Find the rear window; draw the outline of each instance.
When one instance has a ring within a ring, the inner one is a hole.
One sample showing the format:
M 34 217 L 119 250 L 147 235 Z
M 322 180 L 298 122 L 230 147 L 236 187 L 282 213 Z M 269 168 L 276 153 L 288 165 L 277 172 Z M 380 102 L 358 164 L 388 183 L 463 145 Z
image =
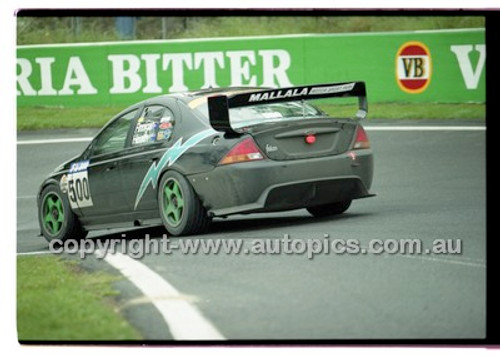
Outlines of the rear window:
M 264 123 L 277 122 L 288 120 L 310 118 L 315 118 L 326 115 L 324 112 L 304 101 L 291 101 L 293 102 L 274 103 L 234 108 L 229 110 L 230 121 L 233 128 L 239 128 L 251 126 Z M 208 103 L 205 101 L 196 107 L 196 110 L 208 119 Z

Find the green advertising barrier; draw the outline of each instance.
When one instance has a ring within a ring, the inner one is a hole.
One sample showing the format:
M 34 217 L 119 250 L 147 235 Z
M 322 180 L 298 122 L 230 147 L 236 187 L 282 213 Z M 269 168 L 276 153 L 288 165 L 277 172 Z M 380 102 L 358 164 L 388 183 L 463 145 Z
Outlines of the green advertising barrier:
M 126 105 L 161 94 L 211 87 L 242 86 L 284 87 L 308 84 L 362 80 L 366 82 L 370 102 L 435 102 L 444 103 L 485 102 L 486 53 L 484 29 L 457 30 L 282 36 L 187 40 L 118 42 L 89 44 L 18 46 L 17 51 L 17 94 L 19 106 L 81 106 Z

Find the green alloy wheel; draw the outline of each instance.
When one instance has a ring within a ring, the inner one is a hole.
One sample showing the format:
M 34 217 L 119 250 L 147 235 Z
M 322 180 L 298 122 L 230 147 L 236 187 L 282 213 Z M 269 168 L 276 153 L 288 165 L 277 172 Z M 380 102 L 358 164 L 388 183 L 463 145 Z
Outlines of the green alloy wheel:
M 45 187 L 39 200 L 39 222 L 41 229 L 42 235 L 49 241 L 56 239 L 64 241 L 70 239 L 82 239 L 88 234 L 82 227 L 77 217 L 70 208 L 66 195 L 62 193 L 57 185 L 52 184 Z
M 192 187 L 184 176 L 174 171 L 167 171 L 162 177 L 159 185 L 158 192 L 159 211 L 164 225 L 168 233 L 175 236 L 182 235 L 199 234 L 204 232 L 208 229 L 210 222 L 207 212 Z
M 44 200 L 42 204 L 43 212 L 43 221 L 45 229 L 51 237 L 57 236 L 61 230 L 63 226 L 64 220 L 64 212 L 63 208 L 62 199 L 56 194 L 51 192 L 45 196 Z
M 174 227 L 178 226 L 182 220 L 184 208 L 184 201 L 179 185 L 178 181 L 173 178 L 169 178 L 165 183 L 163 192 L 164 196 L 163 205 L 163 211 L 168 224 Z

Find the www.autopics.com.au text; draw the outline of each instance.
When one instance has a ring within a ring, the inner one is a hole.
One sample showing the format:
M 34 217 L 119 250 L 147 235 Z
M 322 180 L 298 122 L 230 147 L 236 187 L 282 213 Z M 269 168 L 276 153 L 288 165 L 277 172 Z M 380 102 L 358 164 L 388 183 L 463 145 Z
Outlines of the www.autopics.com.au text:
M 329 255 L 390 255 L 397 254 L 414 255 L 429 254 L 433 255 L 452 254 L 462 254 L 462 239 L 434 239 L 431 244 L 426 247 L 421 239 L 415 238 L 389 239 L 370 239 L 367 244 L 362 244 L 359 239 L 343 239 L 339 238 L 331 239 L 328 234 L 324 234 L 322 238 L 293 238 L 286 234 L 281 238 L 246 239 L 242 238 L 235 239 L 231 238 L 170 238 L 165 234 L 161 237 L 151 238 L 149 234 L 139 239 L 125 239 L 126 234 L 122 234 L 122 239 L 101 239 L 65 240 L 52 240 L 49 245 L 50 252 L 56 254 L 66 253 L 71 255 L 78 254 L 79 258 L 84 258 L 88 255 L 94 255 L 101 260 L 109 253 L 121 253 L 126 254 L 135 259 L 139 259 L 146 255 L 155 254 L 163 254 L 167 255 L 178 253 L 184 255 L 191 254 L 216 255 L 220 254 L 233 255 L 267 255 L 282 254 L 305 255 L 309 260 L 320 254 Z

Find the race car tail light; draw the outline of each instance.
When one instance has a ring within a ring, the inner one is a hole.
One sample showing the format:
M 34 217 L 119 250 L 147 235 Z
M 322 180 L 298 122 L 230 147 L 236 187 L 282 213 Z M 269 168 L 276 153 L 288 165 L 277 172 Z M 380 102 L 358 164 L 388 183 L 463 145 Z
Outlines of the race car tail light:
M 309 144 L 314 144 L 316 141 L 316 136 L 313 134 L 308 134 L 305 138 L 305 142 Z
M 365 130 L 364 129 L 361 125 L 358 125 L 356 132 L 356 138 L 353 147 L 353 149 L 366 149 L 370 148 L 370 143 L 367 135 Z
M 242 162 L 261 160 L 265 158 L 251 137 L 249 137 L 239 143 L 233 147 L 219 163 L 219 165 L 223 165 Z

